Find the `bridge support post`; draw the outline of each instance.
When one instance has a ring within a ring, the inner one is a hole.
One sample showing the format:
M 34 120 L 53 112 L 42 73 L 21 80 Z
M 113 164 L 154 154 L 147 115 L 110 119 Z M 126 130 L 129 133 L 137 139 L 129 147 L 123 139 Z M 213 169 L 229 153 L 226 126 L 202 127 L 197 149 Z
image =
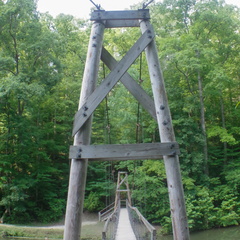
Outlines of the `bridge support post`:
M 88 161 L 95 160 L 101 161 L 110 160 L 129 160 L 152 159 L 159 159 L 163 156 L 166 170 L 171 211 L 174 240 L 189 240 L 189 234 L 183 190 L 178 156 L 179 152 L 178 145 L 175 141 L 175 137 L 165 88 L 158 57 L 156 45 L 154 39 L 155 35 L 152 27 L 149 22 L 150 17 L 148 9 L 140 9 L 136 11 L 115 11 L 107 12 L 100 10 L 92 12 L 91 20 L 94 21 L 91 32 L 79 103 L 79 109 L 75 116 L 73 132 L 74 138 L 74 145 L 70 149 L 71 166 L 70 173 L 68 197 L 65 223 L 64 240 L 79 240 L 81 233 L 82 216 L 87 172 Z M 92 113 L 120 79 L 127 88 L 134 96 L 148 111 L 158 123 L 161 141 L 160 145 L 138 144 L 134 146 L 128 144 L 124 146 L 124 153 L 122 150 L 123 146 L 113 145 L 115 146 L 101 145 L 100 151 L 98 146 L 90 146 L 90 139 L 92 123 Z M 105 28 L 126 27 L 138 27 L 141 26 L 142 35 L 135 43 L 122 59 L 118 63 L 103 47 L 102 51 L 103 34 Z M 154 104 L 152 100 L 127 72 L 127 71 L 145 48 L 154 98 Z M 102 59 L 112 70 L 95 90 L 97 81 L 101 52 L 102 52 Z M 125 182 L 125 178 L 118 181 L 119 189 L 119 193 L 124 190 L 120 189 L 120 185 Z M 121 195 L 116 194 L 116 200 Z
M 82 216 L 85 190 L 87 171 L 88 159 L 72 159 L 71 164 L 68 196 L 65 223 L 64 236 L 64 240 L 79 240 L 81 234 Z M 79 103 L 79 110 L 85 102 L 87 98 L 94 90 L 96 85 L 101 54 L 102 44 L 103 40 L 104 26 L 102 23 L 95 22 L 93 24 L 89 43 L 87 56 L 83 79 L 82 84 L 81 93 Z M 92 121 L 92 117 L 87 118 L 88 119 L 84 125 L 76 134 L 74 138 L 74 145 L 84 144 L 85 145 L 90 145 L 90 137 Z M 80 151 L 79 156 L 80 158 Z
M 174 142 L 175 138 L 169 106 L 163 77 L 161 70 L 155 41 L 153 40 L 147 47 L 145 50 L 147 59 L 150 77 L 151 80 L 155 106 L 161 142 Z M 164 160 L 167 178 L 169 195 L 171 211 L 174 240 L 189 240 L 189 233 L 186 210 L 181 175 L 178 155 L 173 155 L 163 156 Z M 140 23 L 141 31 L 144 32 L 149 29 L 150 29 L 150 25 L 149 21 L 143 21 Z

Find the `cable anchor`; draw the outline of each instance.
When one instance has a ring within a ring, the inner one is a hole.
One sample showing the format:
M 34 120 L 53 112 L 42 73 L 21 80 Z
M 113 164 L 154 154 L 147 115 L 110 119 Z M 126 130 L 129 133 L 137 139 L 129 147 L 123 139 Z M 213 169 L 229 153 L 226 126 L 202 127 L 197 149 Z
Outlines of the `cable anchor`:
M 90 0 L 91 3 L 99 10 L 101 10 L 101 5 L 99 3 L 97 6 L 97 4 L 92 1 L 94 0 Z
M 143 3 L 143 9 L 144 9 L 154 1 L 155 0 L 151 0 L 147 3 Z

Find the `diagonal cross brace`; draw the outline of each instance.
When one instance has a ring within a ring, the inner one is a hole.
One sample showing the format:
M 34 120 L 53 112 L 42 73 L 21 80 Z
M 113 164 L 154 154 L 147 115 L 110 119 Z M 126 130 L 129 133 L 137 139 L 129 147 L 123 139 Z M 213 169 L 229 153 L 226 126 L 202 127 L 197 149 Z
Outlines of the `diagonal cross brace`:
M 152 117 L 157 121 L 157 119 L 155 107 L 153 99 L 149 96 L 141 86 L 126 72 L 120 80 L 122 83 L 136 99 Z M 103 61 L 110 70 L 113 70 L 116 65 L 117 65 L 117 61 L 114 58 L 105 48 L 102 48 L 101 60 Z
M 121 178 L 121 182 L 118 184 L 117 188 L 119 188 L 125 181 L 127 177 L 127 174 L 122 180 Z
M 74 124 L 72 133 L 73 137 L 79 130 L 91 115 L 96 108 L 111 90 L 133 63 L 136 59 L 154 38 L 154 31 L 151 29 L 149 29 L 142 34 L 142 35 L 133 46 L 116 66 L 114 69 L 102 82 L 88 98 L 87 100 L 75 115 Z

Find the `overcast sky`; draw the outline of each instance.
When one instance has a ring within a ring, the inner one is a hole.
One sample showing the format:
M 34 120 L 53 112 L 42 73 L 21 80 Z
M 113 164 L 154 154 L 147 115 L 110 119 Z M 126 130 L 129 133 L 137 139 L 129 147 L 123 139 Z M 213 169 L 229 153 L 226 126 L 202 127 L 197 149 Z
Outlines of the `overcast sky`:
M 82 18 L 89 18 L 90 10 L 90 9 L 95 6 L 89 1 L 91 0 L 38 0 L 38 10 L 41 12 L 49 12 L 52 16 L 56 17 L 55 16 L 61 13 L 74 15 L 75 17 Z M 139 0 L 92 0 L 98 5 L 99 3 L 103 9 L 108 10 L 119 10 L 130 9 L 130 6 L 137 3 L 142 2 Z M 238 0 L 225 0 L 227 3 L 237 5 L 240 7 L 240 1 Z M 163 0 L 155 0 L 155 2 L 159 2 Z M 147 0 L 144 2 L 148 2 L 151 0 Z

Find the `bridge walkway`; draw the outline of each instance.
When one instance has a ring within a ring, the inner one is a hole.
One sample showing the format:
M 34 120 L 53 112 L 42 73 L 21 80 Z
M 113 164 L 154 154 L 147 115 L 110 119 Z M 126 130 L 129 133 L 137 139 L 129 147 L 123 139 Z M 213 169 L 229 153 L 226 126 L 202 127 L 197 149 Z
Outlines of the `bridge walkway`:
M 116 236 L 115 240 L 136 240 L 136 238 L 130 223 L 129 216 L 127 208 L 121 208 L 119 217 L 119 221 L 117 229 Z
M 137 208 L 131 205 L 131 199 L 129 187 L 127 179 L 127 172 L 118 172 L 118 179 L 115 200 L 115 202 L 111 204 L 99 212 L 99 221 L 106 221 L 104 228 L 102 232 L 102 240 L 138 240 L 136 239 L 156 240 L 156 230 L 142 215 Z M 125 191 L 125 197 L 127 194 L 127 200 L 121 200 L 121 193 Z M 120 188 L 124 183 L 126 185 L 126 189 Z

